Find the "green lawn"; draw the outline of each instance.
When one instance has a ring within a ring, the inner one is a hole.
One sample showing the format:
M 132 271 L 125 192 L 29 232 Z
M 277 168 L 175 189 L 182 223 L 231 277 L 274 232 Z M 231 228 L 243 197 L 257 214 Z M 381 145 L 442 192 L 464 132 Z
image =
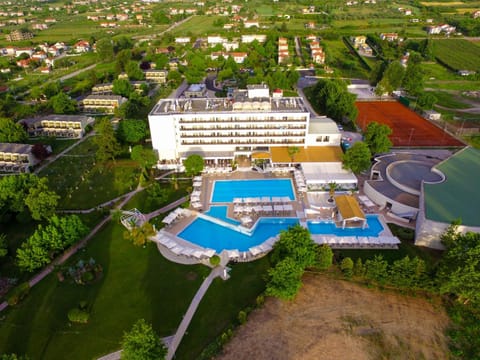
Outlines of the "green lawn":
M 109 224 L 91 240 L 86 250 L 76 255 L 72 262 L 79 258 L 87 260 L 92 256 L 104 269 L 104 277 L 95 284 L 84 286 L 74 284 L 69 281 L 59 282 L 55 275 L 51 275 L 34 288 L 24 302 L 17 307 L 6 311 L 4 319 L 0 327 L 0 349 L 4 352 L 26 353 L 33 359 L 89 359 L 118 349 L 122 334 L 139 318 L 143 318 L 152 323 L 156 331 L 162 336 L 171 335 L 175 330 L 202 280 L 210 270 L 203 266 L 183 266 L 169 262 L 162 257 L 154 244 L 149 244 L 147 248 L 135 247 L 123 238 L 124 227 L 114 224 Z M 86 300 L 92 313 L 89 323 L 85 325 L 70 325 L 67 319 L 67 312 L 82 300 Z
M 334 68 L 337 75 L 345 77 L 362 78 L 368 78 L 368 72 L 355 54 L 351 53 L 344 43 L 342 39 L 337 40 L 323 40 L 321 45 L 324 45 L 326 54 L 326 63 L 330 66 Z
M 464 109 L 472 107 L 470 105 L 463 102 L 461 97 L 457 96 L 454 94 L 448 92 L 440 91 L 437 91 L 433 92 L 428 92 L 432 94 L 438 99 L 437 104 L 438 105 L 452 109 Z
M 40 143 L 46 145 L 50 145 L 54 154 L 57 154 L 61 152 L 78 141 L 78 139 L 58 139 L 50 137 L 45 137 L 47 138 L 41 138 L 29 140 L 29 143 L 32 144 Z
M 265 283 L 264 279 L 266 272 L 270 265 L 267 257 L 265 257 L 253 263 L 244 263 L 231 265 L 232 269 L 230 273 L 231 277 L 227 282 L 220 279 L 215 279 L 202 301 L 180 345 L 176 354 L 176 359 L 182 360 L 195 359 L 204 348 L 229 325 L 236 321 L 238 312 L 248 306 L 253 306 L 258 295 L 264 291 L 265 287 Z
M 64 156 L 60 158 L 41 171 L 39 175 L 48 177 L 50 186 L 53 189 L 61 196 L 59 207 L 65 209 L 87 209 L 108 201 L 118 196 L 135 189 L 138 183 L 139 175 L 139 169 L 136 162 L 129 160 L 118 160 L 104 164 L 95 163 L 95 154 L 96 148 L 91 137 L 74 148 Z
M 148 188 L 142 191 L 137 193 L 125 204 L 124 209 L 131 209 L 136 208 L 145 214 L 149 213 L 162 207 L 174 201 L 179 198 L 188 194 L 187 189 L 192 186 L 191 181 L 178 181 L 178 189 L 175 189 L 174 185 L 167 181 L 161 181 L 162 188 L 168 189 L 169 195 L 167 201 L 161 203 L 154 201 L 150 199 L 148 193 Z
M 172 30 L 171 33 L 176 36 L 204 36 L 208 33 L 215 32 L 219 32 L 223 31 L 223 27 L 216 27 L 212 24 L 218 19 L 224 19 L 224 17 L 218 16 L 195 16 L 190 19 Z

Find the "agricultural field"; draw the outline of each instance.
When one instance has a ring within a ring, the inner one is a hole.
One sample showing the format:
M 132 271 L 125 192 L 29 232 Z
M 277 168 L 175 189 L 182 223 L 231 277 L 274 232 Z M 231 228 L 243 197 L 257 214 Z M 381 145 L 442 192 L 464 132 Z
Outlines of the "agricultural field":
M 480 72 L 480 46 L 474 43 L 461 39 L 446 39 L 444 40 L 437 40 L 433 41 L 433 49 L 435 58 L 442 64 L 454 71 L 465 70 L 470 70 Z

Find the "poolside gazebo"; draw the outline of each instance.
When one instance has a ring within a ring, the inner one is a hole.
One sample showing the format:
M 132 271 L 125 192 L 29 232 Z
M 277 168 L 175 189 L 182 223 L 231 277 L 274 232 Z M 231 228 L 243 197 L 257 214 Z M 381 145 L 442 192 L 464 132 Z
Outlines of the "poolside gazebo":
M 361 223 L 362 230 L 366 227 L 367 221 L 364 213 L 361 209 L 357 201 L 353 196 L 349 195 L 339 195 L 334 198 L 336 203 L 338 212 L 341 218 L 342 224 L 342 230 L 346 227 L 347 222 L 354 223 Z

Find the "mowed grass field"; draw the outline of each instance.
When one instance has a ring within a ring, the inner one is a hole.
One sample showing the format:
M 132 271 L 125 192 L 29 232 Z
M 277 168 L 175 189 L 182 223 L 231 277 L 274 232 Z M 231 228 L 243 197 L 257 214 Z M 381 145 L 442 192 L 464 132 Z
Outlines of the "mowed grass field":
M 444 40 L 439 40 L 433 41 L 434 56 L 441 63 L 455 71 L 462 70 L 470 70 L 478 72 L 480 71 L 480 46 L 472 42 L 461 39 L 446 39 Z

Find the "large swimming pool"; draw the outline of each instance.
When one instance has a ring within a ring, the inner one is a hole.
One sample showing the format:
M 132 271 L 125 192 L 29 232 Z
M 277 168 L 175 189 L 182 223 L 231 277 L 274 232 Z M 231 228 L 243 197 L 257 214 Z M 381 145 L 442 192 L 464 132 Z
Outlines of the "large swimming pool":
M 227 221 L 231 224 L 226 227 L 203 218 L 197 218 L 177 236 L 190 242 L 206 248 L 210 248 L 216 250 L 218 254 L 225 249 L 231 250 L 236 249 L 240 251 L 246 251 L 251 247 L 259 245 L 271 237 L 278 235 L 281 230 L 285 230 L 289 227 L 299 223 L 298 219 L 294 218 L 261 218 L 252 230 L 251 235 L 246 234 L 235 230 L 236 226 L 234 220 L 226 218 L 226 207 L 215 207 L 216 209 L 208 213 L 210 216 L 219 218 L 223 221 Z M 384 229 L 377 215 L 366 215 L 368 227 L 364 229 L 358 228 L 347 228 L 345 229 L 337 228 L 334 223 L 318 222 L 308 221 L 307 226 L 311 234 L 318 235 L 320 234 L 342 236 L 365 236 L 374 237 L 378 236 Z
M 202 218 L 197 218 L 177 236 L 198 245 L 207 248 L 215 249 L 219 253 L 225 249 L 231 250 L 236 248 L 240 251 L 246 251 L 251 247 L 259 245 L 271 237 L 278 235 L 282 231 L 293 225 L 298 223 L 298 220 L 294 218 L 263 218 L 258 221 L 250 236 L 238 231 L 236 231 L 229 227 L 223 226 Z
M 233 202 L 233 198 L 264 197 L 262 196 L 279 197 L 289 197 L 290 200 L 295 200 L 295 197 L 291 179 L 264 179 L 260 180 L 216 180 L 213 186 L 211 203 L 228 203 Z

